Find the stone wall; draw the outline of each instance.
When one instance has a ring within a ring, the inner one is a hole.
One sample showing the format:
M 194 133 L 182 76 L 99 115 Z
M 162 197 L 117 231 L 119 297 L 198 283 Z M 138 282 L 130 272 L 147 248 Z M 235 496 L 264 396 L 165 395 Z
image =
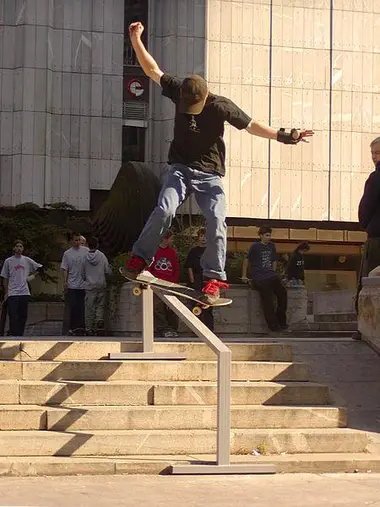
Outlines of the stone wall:
M 30 302 L 28 309 L 28 318 L 25 330 L 25 336 L 56 336 L 61 334 L 64 308 L 64 302 Z M 8 321 L 6 325 L 6 331 L 8 328 Z
M 267 333 L 268 329 L 262 311 L 258 292 L 250 289 L 246 286 L 240 285 L 231 285 L 225 296 L 234 300 L 230 306 L 214 309 L 215 330 L 216 334 L 221 333 L 258 334 Z M 133 296 L 131 284 L 125 283 L 121 289 L 119 302 L 112 320 L 112 331 L 117 335 L 136 335 L 141 333 L 141 323 L 142 319 L 141 308 L 141 298 Z M 306 317 L 307 307 L 307 291 L 303 289 L 288 289 L 288 324 L 299 329 L 307 327 Z M 187 327 L 181 322 L 179 329 L 180 333 L 188 331 Z
M 362 284 L 363 286 L 359 296 L 359 305 L 358 328 L 362 335 L 362 339 L 368 343 L 380 354 L 380 277 L 374 277 L 372 278 L 362 278 Z

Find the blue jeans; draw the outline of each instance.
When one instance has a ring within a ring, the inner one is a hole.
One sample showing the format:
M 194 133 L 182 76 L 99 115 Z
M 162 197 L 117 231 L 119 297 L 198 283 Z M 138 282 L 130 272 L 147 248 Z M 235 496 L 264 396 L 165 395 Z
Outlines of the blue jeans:
M 161 190 L 156 207 L 150 216 L 140 236 L 133 247 L 133 253 L 150 263 L 153 259 L 163 236 L 170 227 L 177 209 L 190 194 L 194 193 L 196 201 L 206 218 L 206 236 L 207 244 L 206 249 L 201 259 L 201 264 L 204 277 L 226 280 L 225 265 L 227 233 L 226 219 L 226 207 L 225 196 L 221 176 L 214 173 L 208 173 L 193 169 L 181 164 L 173 164 L 170 169 L 165 182 Z

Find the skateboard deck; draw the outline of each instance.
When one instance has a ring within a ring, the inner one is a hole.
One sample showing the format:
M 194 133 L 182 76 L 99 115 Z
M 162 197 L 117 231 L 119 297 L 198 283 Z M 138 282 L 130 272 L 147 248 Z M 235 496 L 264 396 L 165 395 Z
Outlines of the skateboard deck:
M 141 294 L 141 287 L 148 286 L 156 287 L 166 293 L 169 293 L 192 301 L 197 304 L 193 309 L 194 315 L 199 315 L 203 309 L 214 307 L 226 306 L 232 303 L 232 299 L 226 298 L 220 298 L 212 304 L 205 303 L 202 298 L 203 294 L 202 292 L 185 286 L 150 276 L 140 275 L 138 279 L 132 279 L 127 277 L 123 268 L 120 268 L 120 274 L 135 285 L 133 292 L 136 296 Z

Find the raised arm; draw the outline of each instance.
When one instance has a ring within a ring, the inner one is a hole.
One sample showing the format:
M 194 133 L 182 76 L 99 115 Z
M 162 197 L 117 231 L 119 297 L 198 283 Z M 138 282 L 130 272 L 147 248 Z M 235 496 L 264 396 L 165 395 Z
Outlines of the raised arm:
M 129 34 L 131 42 L 137 57 L 138 61 L 142 68 L 145 74 L 151 79 L 158 84 L 160 84 L 160 80 L 163 73 L 160 69 L 157 63 L 154 59 L 149 53 L 146 49 L 141 39 L 141 36 L 144 30 L 144 26 L 139 22 L 135 22 L 129 25 Z
M 300 130 L 292 129 L 289 133 L 282 129 L 277 130 L 271 127 L 261 123 L 252 119 L 246 129 L 250 134 L 256 136 L 279 141 L 285 144 L 296 144 L 301 141 L 307 142 L 305 138 L 313 136 L 313 130 Z

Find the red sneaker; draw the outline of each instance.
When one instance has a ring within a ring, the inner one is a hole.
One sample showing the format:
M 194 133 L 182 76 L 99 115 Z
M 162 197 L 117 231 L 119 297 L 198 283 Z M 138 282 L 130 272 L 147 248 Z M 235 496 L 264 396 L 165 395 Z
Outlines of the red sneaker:
M 147 265 L 147 263 L 141 258 L 135 255 L 132 255 L 132 256 L 129 260 L 125 265 L 125 274 L 128 278 L 135 279 L 136 279 L 139 274 L 144 270 Z
M 204 282 L 204 285 L 202 289 L 202 293 L 204 294 L 203 298 L 205 302 L 211 305 L 215 303 L 216 301 L 220 299 L 220 289 L 228 290 L 229 284 L 223 281 L 215 279 L 211 279 Z

